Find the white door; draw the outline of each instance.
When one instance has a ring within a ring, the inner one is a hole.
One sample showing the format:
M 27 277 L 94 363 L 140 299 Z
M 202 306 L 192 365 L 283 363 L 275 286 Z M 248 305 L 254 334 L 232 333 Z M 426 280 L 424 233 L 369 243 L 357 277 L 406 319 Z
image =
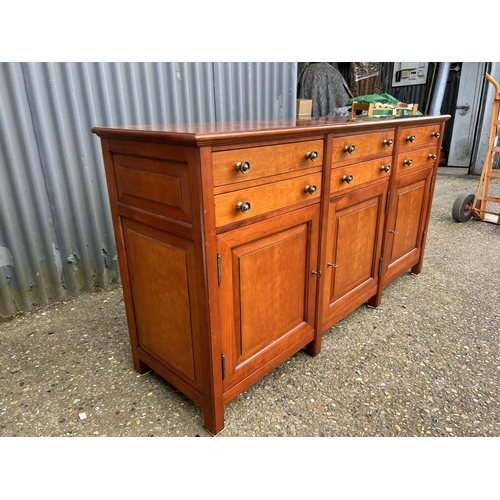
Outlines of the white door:
M 452 132 L 447 165 L 455 167 L 470 167 L 478 116 L 480 107 L 481 90 L 484 82 L 485 62 L 462 62 L 461 66 L 460 81 Z

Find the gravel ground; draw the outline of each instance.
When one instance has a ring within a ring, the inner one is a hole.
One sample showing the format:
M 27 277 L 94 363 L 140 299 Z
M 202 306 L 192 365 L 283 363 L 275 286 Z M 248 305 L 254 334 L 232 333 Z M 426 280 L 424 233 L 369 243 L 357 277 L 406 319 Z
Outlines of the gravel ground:
M 370 309 L 363 305 L 324 334 L 322 352 L 314 358 L 300 351 L 225 407 L 225 428 L 218 437 L 255 436 L 434 436 L 500 437 L 500 321 L 499 297 L 500 269 L 499 244 L 500 226 L 476 221 L 460 224 L 451 219 L 451 206 L 461 192 L 474 192 L 479 178 L 455 174 L 443 167 L 438 175 L 422 275 L 405 274 L 386 288 L 380 308 Z M 0 323 L 0 436 L 210 436 L 203 427 L 203 411 L 153 372 L 140 376 L 133 370 L 121 287 L 55 304 Z

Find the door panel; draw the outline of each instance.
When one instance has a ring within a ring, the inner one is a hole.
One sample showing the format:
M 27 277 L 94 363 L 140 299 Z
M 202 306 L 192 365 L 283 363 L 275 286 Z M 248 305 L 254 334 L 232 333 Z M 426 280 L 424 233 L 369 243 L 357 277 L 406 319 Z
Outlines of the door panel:
M 455 112 L 453 120 L 453 126 L 447 163 L 448 166 L 463 167 L 468 167 L 470 166 L 476 131 L 483 86 L 484 82 L 485 62 L 463 62 L 461 65 L 460 81 Z
M 377 292 L 382 240 L 382 230 L 385 218 L 386 197 L 388 184 L 386 182 L 368 188 L 359 190 L 330 200 L 326 240 L 326 256 L 327 262 L 323 264 L 324 271 L 323 316 L 323 329 L 328 328 L 338 318 L 346 313 L 346 309 L 352 310 Z
M 384 261 L 384 287 L 397 276 L 409 269 L 419 261 L 422 245 L 422 240 L 427 211 L 427 207 L 433 169 L 428 169 L 405 176 L 401 176 L 397 180 L 394 192 L 391 196 L 391 206 L 390 211 L 392 215 L 387 226 L 387 240 Z
M 197 388 L 201 387 L 201 367 L 196 364 L 196 350 L 199 331 L 197 294 L 189 291 L 196 289 L 194 242 L 128 219 L 123 219 L 123 235 L 127 250 L 126 257 L 130 271 L 130 287 L 139 348 L 157 360 Z
M 316 269 L 319 219 L 319 206 L 314 206 L 218 235 L 218 249 L 221 265 L 220 308 L 222 340 L 226 370 L 225 388 L 229 389 L 266 365 L 272 367 L 272 360 L 290 346 L 302 340 L 303 345 L 312 340 L 314 334 L 316 277 L 311 272 Z
M 424 199 L 425 179 L 402 188 L 397 192 L 395 233 L 393 232 L 390 259 L 391 263 L 417 247 L 418 243 L 419 227 L 421 219 L 421 211 Z

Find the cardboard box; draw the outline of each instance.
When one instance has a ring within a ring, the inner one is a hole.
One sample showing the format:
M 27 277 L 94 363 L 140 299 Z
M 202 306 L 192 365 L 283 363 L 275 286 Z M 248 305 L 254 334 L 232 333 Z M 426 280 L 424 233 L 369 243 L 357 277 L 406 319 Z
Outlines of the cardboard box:
M 310 99 L 297 99 L 296 109 L 297 111 L 297 118 L 303 119 L 310 118 L 311 118 L 312 108 L 312 100 Z

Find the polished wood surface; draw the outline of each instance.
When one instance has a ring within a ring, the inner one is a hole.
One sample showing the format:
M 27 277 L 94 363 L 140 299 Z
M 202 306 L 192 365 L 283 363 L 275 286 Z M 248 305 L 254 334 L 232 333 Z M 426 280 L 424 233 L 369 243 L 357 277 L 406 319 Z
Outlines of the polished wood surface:
M 119 261 L 134 367 L 139 373 L 154 370 L 203 408 L 205 428 L 215 435 L 224 428 L 224 405 L 300 349 L 316 356 L 320 351 L 323 332 L 365 302 L 374 308 L 381 302 L 383 288 L 404 272 L 421 273 L 439 150 L 447 116 L 372 119 L 336 117 L 324 119 L 96 128 L 92 131 L 100 136 Z
M 289 346 L 302 342 L 302 347 L 312 340 L 314 335 L 315 305 L 317 278 L 311 273 L 316 269 L 319 222 L 319 203 L 311 207 L 296 211 L 223 234 L 218 237 L 218 248 L 221 259 L 220 309 L 225 311 L 220 321 L 224 333 L 223 348 L 226 358 L 226 374 L 224 385 L 227 391 L 244 381 L 253 375 L 256 370 L 264 366 L 271 367 L 272 360 Z M 246 386 L 254 381 L 248 380 Z
M 272 211 L 284 206 L 289 207 L 295 204 L 312 202 L 320 200 L 322 181 L 322 173 L 314 174 L 268 184 L 252 188 L 242 189 L 215 196 L 216 225 L 220 226 L 239 221 Z M 250 204 L 250 209 L 248 213 L 244 213 L 236 208 L 239 202 Z M 314 193 L 308 192 L 304 188 L 314 186 Z
M 265 146 L 213 152 L 214 187 L 252 180 L 257 178 L 268 177 L 297 170 L 302 170 L 323 164 L 323 140 L 313 141 L 293 142 L 288 144 L 273 146 Z M 236 165 L 247 161 L 249 170 L 245 173 L 237 169 Z M 316 152 L 315 157 L 310 154 Z
M 336 194 L 356 189 L 365 185 L 387 180 L 388 181 L 390 177 L 390 173 L 393 168 L 392 163 L 392 156 L 379 159 L 357 163 L 342 167 L 331 168 L 330 194 Z
M 396 171 L 396 175 L 404 175 L 417 170 L 433 167 L 435 163 L 436 159 L 439 155 L 437 154 L 435 146 L 425 148 L 412 150 L 403 152 L 399 154 L 395 163 Z
M 334 137 L 332 143 L 332 163 L 338 163 L 358 161 L 364 157 L 377 155 L 381 154 L 386 155 L 392 153 L 392 147 L 394 140 L 394 131 L 390 129 L 386 131 L 361 134 L 351 134 L 340 137 Z
M 417 148 L 427 144 L 432 144 L 435 148 L 440 142 L 440 138 L 442 138 L 442 131 L 439 124 L 433 124 L 433 125 L 413 127 L 402 127 L 399 133 L 400 148 L 403 150 Z
M 421 257 L 421 249 L 422 239 L 425 228 L 427 209 L 431 186 L 432 176 L 432 169 L 418 171 L 410 175 L 399 177 L 391 194 L 391 203 L 386 234 L 386 251 L 384 258 L 386 267 L 384 271 L 384 287 L 401 273 L 417 264 Z
M 326 330 L 347 314 L 376 294 L 379 283 L 379 272 L 382 244 L 382 232 L 385 220 L 385 212 L 388 181 L 366 188 L 357 190 L 339 197 L 330 199 L 329 204 L 328 223 L 326 237 L 326 260 L 323 285 L 324 289 L 322 309 L 322 331 Z

